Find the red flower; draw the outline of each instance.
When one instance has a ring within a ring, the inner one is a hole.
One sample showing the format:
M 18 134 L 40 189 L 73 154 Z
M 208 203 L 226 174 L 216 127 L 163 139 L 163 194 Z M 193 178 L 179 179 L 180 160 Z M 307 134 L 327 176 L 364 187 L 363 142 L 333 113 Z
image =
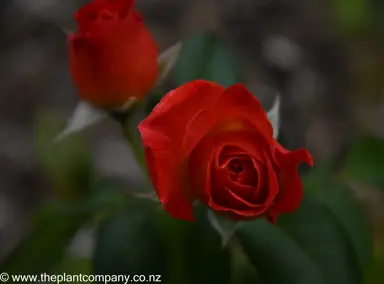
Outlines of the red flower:
M 75 15 L 79 30 L 77 33 L 69 36 L 69 58 L 70 72 L 81 98 L 98 107 L 109 108 L 121 107 L 131 96 L 141 100 L 153 86 L 158 73 L 157 61 L 158 51 L 155 43 L 137 11 L 134 10 L 133 4 L 134 0 L 93 0 L 93 1 L 79 9 Z
M 264 111 L 255 97 L 240 83 L 226 89 L 214 83 L 202 80 L 197 80 L 186 84 L 168 93 L 145 120 L 139 125 L 151 179 L 160 200 L 171 216 L 186 220 L 194 220 L 192 202 L 197 199 L 218 213 L 237 220 L 247 220 L 266 215 L 274 223 L 278 214 L 292 212 L 298 207 L 302 199 L 302 184 L 296 168 L 302 161 L 312 166 L 313 162 L 311 155 L 304 149 L 290 151 L 283 148 L 273 137 L 273 129 Z

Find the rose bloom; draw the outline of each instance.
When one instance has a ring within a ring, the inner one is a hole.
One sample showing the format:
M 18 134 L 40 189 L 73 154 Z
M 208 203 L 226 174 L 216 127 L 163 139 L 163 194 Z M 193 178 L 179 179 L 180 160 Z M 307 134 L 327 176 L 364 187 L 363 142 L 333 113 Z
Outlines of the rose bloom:
M 301 181 L 297 171 L 298 166 L 302 161 L 312 166 L 313 160 L 307 150 L 303 149 L 292 151 L 286 150 L 273 137 L 273 130 L 265 112 L 256 98 L 241 84 L 233 85 L 227 89 L 215 83 L 202 80 L 197 80 L 181 86 L 166 95 L 147 118 L 140 123 L 139 128 L 145 150 L 146 160 L 152 182 L 159 198 L 170 215 L 176 218 L 186 220 L 194 220 L 192 204 L 196 199 L 219 214 L 237 220 L 248 220 L 263 216 L 267 217 L 270 221 L 275 222 L 278 214 L 292 212 L 299 206 L 303 194 Z
M 69 48 L 69 61 L 70 73 L 79 93 L 81 98 L 95 106 L 105 108 L 116 108 L 122 106 L 132 97 L 142 99 L 153 86 L 156 80 L 158 71 L 157 61 L 158 51 L 157 47 L 138 12 L 134 10 L 133 4 L 134 0 L 95 0 L 79 9 L 75 14 L 75 18 L 78 24 L 78 32 L 68 36 Z

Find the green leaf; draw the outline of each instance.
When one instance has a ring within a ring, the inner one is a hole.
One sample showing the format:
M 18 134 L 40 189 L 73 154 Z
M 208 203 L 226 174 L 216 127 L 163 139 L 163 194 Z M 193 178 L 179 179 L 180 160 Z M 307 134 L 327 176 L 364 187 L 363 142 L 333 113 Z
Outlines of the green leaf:
M 61 206 L 52 205 L 43 207 L 36 216 L 33 229 L 22 244 L 9 256 L 7 260 L 1 268 L 2 271 L 13 273 L 36 274 L 49 271 L 54 268 L 57 263 L 60 262 L 64 252 L 68 244 L 78 230 L 86 220 L 86 215 L 79 215 L 75 214 L 70 210 L 62 208 Z
M 62 263 L 55 269 L 54 274 L 61 275 L 59 274 L 74 275 L 80 275 L 78 274 L 86 275 L 90 275 L 91 273 L 90 266 L 91 268 L 91 260 L 88 258 L 73 258 L 70 257 L 63 259 Z M 79 279 L 73 278 L 71 282 L 71 283 L 75 284 L 79 284 L 84 283 Z
M 144 108 L 145 112 L 147 115 L 151 113 L 154 107 L 159 103 L 162 98 L 167 92 L 165 91 L 161 92 L 156 92 L 152 93 L 147 96 L 147 101 L 145 104 Z
M 232 284 L 244 284 L 255 283 L 253 284 L 263 283 L 255 268 L 250 264 L 248 259 L 246 255 L 242 251 L 236 247 L 231 250 L 232 264 Z
M 227 87 L 233 84 L 239 83 L 241 80 L 238 69 L 237 64 L 230 51 L 228 47 L 219 41 L 219 39 L 214 40 L 215 48 L 210 59 L 210 62 L 207 66 L 202 78 L 212 81 L 216 82 L 225 87 Z
M 220 236 L 216 232 L 210 225 L 207 216 L 207 212 L 205 208 L 197 207 L 195 214 L 196 222 L 187 222 L 174 219 L 164 213 L 162 217 L 163 230 L 166 236 L 169 254 L 170 256 L 169 268 L 171 279 L 168 283 L 198 284 L 222 283 L 220 284 L 230 283 L 231 279 L 231 260 L 229 251 L 221 246 Z
M 177 85 L 181 85 L 192 80 L 203 79 L 214 81 L 226 87 L 241 81 L 237 64 L 229 49 L 218 37 L 211 33 L 205 33 L 193 36 L 192 36 L 182 43 L 183 45 L 177 62 L 173 72 L 174 83 Z
M 370 284 L 384 283 L 384 247 L 379 245 L 378 246 L 375 250 L 375 254 L 374 261 L 369 269 L 366 279 L 367 280 L 363 283 Z
M 39 161 L 44 170 L 47 174 L 58 196 L 63 200 L 78 200 L 86 196 L 90 188 L 92 173 L 92 161 L 90 148 L 80 134 L 75 134 L 58 143 L 52 142 L 60 129 L 63 122 L 61 118 L 57 114 L 41 111 L 41 115 L 36 119 L 35 126 L 35 143 L 36 151 L 38 155 Z
M 65 258 L 55 271 L 55 272 L 59 274 L 63 273 L 75 275 L 76 274 L 90 274 L 91 272 L 91 260 L 88 258 L 75 258 L 67 257 L 69 258 Z
M 354 142 L 349 151 L 345 164 L 344 174 L 346 178 L 364 183 L 384 189 L 384 139 L 376 137 L 361 137 Z
M 90 220 L 94 213 L 97 213 L 106 207 L 116 203 L 123 198 L 118 190 L 117 185 L 109 181 L 103 181 L 98 183 L 92 188 L 91 195 L 84 201 L 68 203 L 56 203 L 45 205 L 38 211 L 33 221 L 32 228 L 20 246 L 15 249 L 2 266 L 0 270 L 8 272 L 34 274 L 51 271 L 57 264 L 61 262 L 67 246 L 77 232 L 86 222 Z
M 230 50 L 218 37 L 211 33 L 206 32 L 204 33 L 192 36 L 183 42 L 177 61 L 172 71 L 173 83 L 177 86 L 179 86 L 193 80 L 202 79 L 213 81 L 225 87 L 242 81 L 242 77 L 240 73 L 238 65 Z M 158 90 L 157 92 L 150 95 L 144 109 L 148 115 L 167 92 L 166 90 Z
M 183 42 L 177 61 L 172 71 L 173 82 L 177 87 L 193 80 L 202 79 L 213 81 L 225 87 L 238 83 L 242 81 L 242 77 L 240 73 L 238 63 L 232 55 L 228 46 L 212 33 L 206 32 L 192 36 Z M 146 113 L 149 114 L 167 92 L 167 90 L 158 90 L 149 96 L 145 106 Z
M 86 199 L 81 202 L 81 206 L 76 206 L 76 211 L 80 213 L 85 213 L 100 212 L 104 210 L 114 210 L 119 204 L 124 205 L 127 200 L 128 200 L 128 196 L 123 192 L 118 184 L 111 180 L 105 179 L 100 181 L 93 185 L 91 191 L 91 195 Z
M 95 124 L 100 123 L 108 117 L 108 113 L 106 111 L 96 107 L 92 105 L 85 101 L 79 101 L 67 122 L 67 124 L 63 130 L 55 136 L 53 141 L 57 143 L 62 142 L 66 138 L 74 133 L 78 133 Z
M 264 219 L 254 221 L 241 223 L 238 228 L 236 235 L 239 241 L 250 261 L 257 270 L 264 284 L 280 284 L 282 283 L 289 284 L 293 283 L 298 284 L 323 284 L 327 283 L 317 265 L 299 245 L 293 241 L 290 237 L 277 227 L 269 223 Z
M 333 0 L 331 4 L 332 4 L 333 12 L 337 21 L 337 23 L 346 35 L 354 35 L 362 32 L 366 30 L 372 22 L 372 10 L 370 6 L 370 2 L 365 0 Z
M 371 231 L 361 206 L 354 197 L 351 191 L 345 185 L 333 178 L 329 172 L 329 168 L 325 166 L 320 166 L 313 169 L 313 171 L 303 180 L 304 186 L 308 194 L 312 195 L 326 207 L 332 215 L 337 223 L 346 240 L 350 245 L 352 254 L 355 258 L 358 264 L 357 270 L 362 278 L 367 266 L 372 262 L 372 250 L 373 248 Z
M 322 272 L 326 283 L 329 284 L 357 284 L 362 283 L 362 275 L 355 257 L 348 241 L 344 233 L 341 229 L 339 225 L 325 205 L 310 197 L 305 196 L 298 210 L 292 214 L 282 215 L 279 219 L 278 225 L 305 251 L 311 260 L 318 265 Z
M 118 210 L 106 218 L 100 225 L 97 235 L 97 239 L 93 261 L 93 274 L 113 275 L 122 274 L 126 275 L 143 274 L 147 276 L 151 275 L 161 275 L 162 282 L 166 281 L 164 273 L 167 261 L 167 253 L 164 248 L 161 232 L 156 221 L 156 215 L 152 201 L 147 201 L 134 199 L 125 207 Z

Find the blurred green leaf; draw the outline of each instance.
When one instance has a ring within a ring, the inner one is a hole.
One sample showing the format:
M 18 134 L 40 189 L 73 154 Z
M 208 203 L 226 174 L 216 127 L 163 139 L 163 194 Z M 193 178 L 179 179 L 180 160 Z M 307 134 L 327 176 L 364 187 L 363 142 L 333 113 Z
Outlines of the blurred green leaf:
M 373 284 L 384 283 L 384 248 L 381 244 L 381 246 L 378 246 L 376 250 L 375 255 L 374 261 L 369 269 L 367 276 L 364 283 L 369 284 Z
M 86 199 L 81 202 L 81 206 L 77 206 L 77 212 L 82 213 L 95 212 L 99 212 L 110 209 L 113 210 L 120 204 L 124 205 L 127 200 L 128 200 L 128 196 L 123 192 L 118 184 L 112 180 L 104 179 L 94 184 L 92 187 L 91 195 Z
M 345 35 L 354 35 L 366 31 L 367 28 L 370 27 L 372 16 L 372 9 L 369 1 L 363 0 L 333 0 L 332 3 L 335 19 Z
M 183 42 L 183 45 L 177 62 L 174 68 L 173 73 L 174 83 L 177 85 L 181 85 L 192 80 L 200 79 L 204 79 L 216 82 L 226 87 L 241 81 L 241 78 L 236 61 L 233 57 L 229 49 L 218 37 L 211 33 L 205 33 L 193 36 L 192 36 Z
M 242 77 L 236 60 L 233 56 L 228 46 L 220 40 L 220 38 L 212 33 L 205 32 L 190 37 L 184 41 L 176 63 L 172 71 L 173 83 L 177 86 L 179 86 L 193 80 L 202 79 L 213 81 L 225 87 L 242 81 Z M 149 114 L 167 92 L 163 90 L 150 95 L 146 104 L 146 113 Z
M 377 1 L 372 5 L 374 5 L 373 12 L 374 29 L 376 37 L 375 39 L 378 43 L 378 47 L 382 46 L 382 45 L 384 41 L 384 19 L 383 15 L 384 7 L 384 2 L 382 1 Z
M 241 223 L 237 230 L 236 236 L 238 237 L 240 245 L 242 246 L 250 261 L 257 270 L 264 284 L 279 284 L 283 283 L 288 284 L 294 283 L 297 284 L 323 284 L 327 283 L 323 277 L 323 275 L 314 260 L 309 257 L 305 251 L 286 234 L 276 226 L 269 223 L 265 220 L 261 219 L 250 222 L 245 222 Z
M 146 114 L 150 114 L 155 106 L 159 103 L 162 98 L 167 92 L 168 91 L 162 90 L 162 92 L 160 91 L 154 92 L 147 96 L 147 101 L 145 104 L 144 109 Z
M 88 258 L 72 258 L 68 257 L 63 260 L 59 267 L 56 268 L 54 273 L 57 274 L 68 274 L 75 275 L 80 274 L 87 275 L 91 274 L 91 260 Z M 76 284 L 80 284 L 85 282 L 77 281 L 73 281 L 70 283 Z
M 154 202 L 137 199 L 132 199 L 128 205 L 115 212 L 106 218 L 100 225 L 97 236 L 97 240 L 93 262 L 93 274 L 122 274 L 126 275 L 141 274 L 148 275 L 152 274 L 163 275 L 161 279 L 163 283 L 165 279 L 164 273 L 167 261 L 167 253 L 164 246 L 162 236 L 156 221 L 156 216 L 154 208 Z
M 13 273 L 36 274 L 49 271 L 54 268 L 61 259 L 69 242 L 78 230 L 84 223 L 87 217 L 85 214 L 74 214 L 72 210 L 55 205 L 44 206 L 38 213 L 33 223 L 33 228 L 25 240 L 9 257 L 0 270 Z
M 384 139 L 376 137 L 361 137 L 356 140 L 350 149 L 345 163 L 344 176 L 348 179 L 358 181 L 384 189 Z
M 329 173 L 330 168 L 325 165 L 314 168 L 310 174 L 303 181 L 307 193 L 314 196 L 325 205 L 340 226 L 341 232 L 345 235 L 346 239 L 350 244 L 352 249 L 352 253 L 358 264 L 358 268 L 361 278 L 367 267 L 372 262 L 372 252 L 373 248 L 372 239 L 372 234 L 368 223 L 361 206 L 357 201 L 350 190 L 343 184 Z
M 116 200 L 122 200 L 121 193 L 118 193 L 117 185 L 109 181 L 103 181 L 98 183 L 92 188 L 91 195 L 84 201 L 67 203 L 59 202 L 43 206 L 37 213 L 32 221 L 32 228 L 24 240 L 6 260 L 0 269 L 3 271 L 17 273 L 34 274 L 51 271 L 61 261 L 67 246 L 77 232 L 94 214 L 113 203 L 116 204 Z
M 225 87 L 241 82 L 242 78 L 239 74 L 238 66 L 230 51 L 228 47 L 219 41 L 219 39 L 214 40 L 215 47 L 213 53 L 210 59 L 210 64 L 207 65 L 204 76 L 205 79 L 216 82 Z
M 53 142 L 54 137 L 57 135 L 64 123 L 62 119 L 56 114 L 44 111 L 41 111 L 40 115 L 35 122 L 35 146 L 39 161 L 44 170 L 47 174 L 58 196 L 64 200 L 77 200 L 82 198 L 86 195 L 90 188 L 90 184 L 92 175 L 92 168 L 91 151 L 89 146 L 80 134 L 73 134 L 57 144 Z
M 231 283 L 231 260 L 229 250 L 222 248 L 220 237 L 210 225 L 207 215 L 207 210 L 201 206 L 198 206 L 195 212 L 196 222 L 187 222 L 174 219 L 166 214 L 162 214 L 163 230 L 166 236 L 170 260 L 169 265 L 169 272 L 171 279 L 166 283 L 172 283 L 177 284 L 181 283 L 186 284 L 205 283 L 209 284 L 214 283 Z
M 312 198 L 305 196 L 298 210 L 292 214 L 282 215 L 279 219 L 278 225 L 305 251 L 311 260 L 318 265 L 322 272 L 326 283 L 329 284 L 357 284 L 362 283 L 362 276 L 355 257 L 351 252 L 350 244 L 331 213 L 324 205 Z
M 232 284 L 247 284 L 252 283 L 254 284 L 263 283 L 258 274 L 256 270 L 249 262 L 246 255 L 242 251 L 236 247 L 231 251 L 232 265 Z
M 74 274 L 91 274 L 91 259 L 87 258 L 73 258 L 69 257 L 65 259 L 64 259 L 60 265 L 60 266 L 54 271 L 59 274 L 61 273 Z

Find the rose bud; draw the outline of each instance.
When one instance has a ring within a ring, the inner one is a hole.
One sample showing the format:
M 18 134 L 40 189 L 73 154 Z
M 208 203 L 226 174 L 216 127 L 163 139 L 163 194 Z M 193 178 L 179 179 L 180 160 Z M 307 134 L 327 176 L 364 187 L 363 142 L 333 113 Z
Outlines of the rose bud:
M 75 14 L 75 18 L 78 24 L 78 31 L 68 37 L 69 49 L 69 63 L 70 73 L 81 98 L 94 106 L 104 108 L 119 108 L 133 97 L 140 100 L 150 91 L 156 81 L 158 70 L 157 62 L 158 50 L 155 43 L 138 12 L 133 8 L 134 0 L 95 0 L 80 8 Z
M 312 165 L 314 160 L 305 148 L 291 151 L 284 148 L 273 137 L 272 126 L 258 100 L 240 83 L 226 89 L 218 84 L 202 80 L 197 80 L 183 85 L 168 93 L 153 110 L 151 114 L 140 123 L 139 127 L 145 152 L 149 173 L 156 192 L 166 211 L 175 218 L 186 220 L 194 220 L 192 204 L 197 199 L 218 214 L 237 220 L 249 220 L 264 216 L 274 223 L 279 213 L 288 213 L 297 209 L 302 200 L 303 190 L 297 167 L 302 162 Z

